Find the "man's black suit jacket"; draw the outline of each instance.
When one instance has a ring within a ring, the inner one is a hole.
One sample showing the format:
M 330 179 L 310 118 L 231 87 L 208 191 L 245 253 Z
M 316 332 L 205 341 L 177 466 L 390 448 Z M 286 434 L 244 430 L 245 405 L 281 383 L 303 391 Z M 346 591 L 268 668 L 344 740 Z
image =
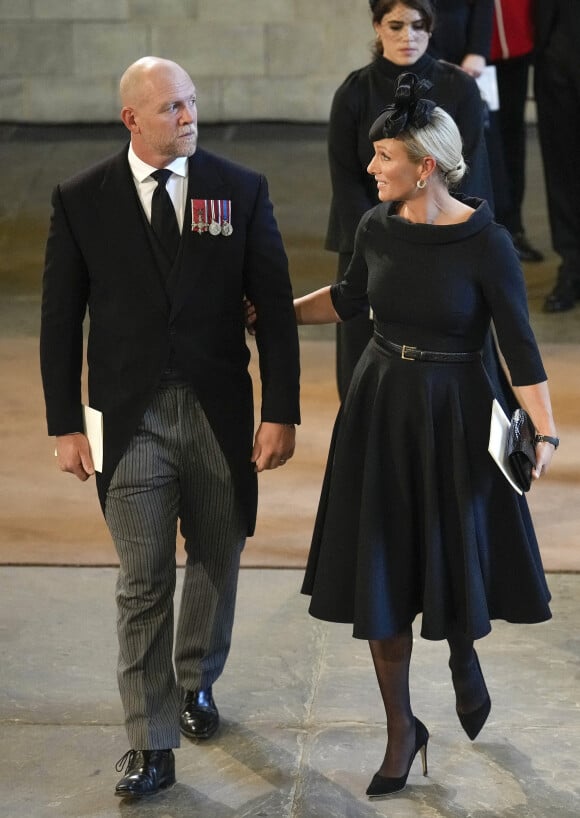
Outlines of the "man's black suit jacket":
M 565 32 L 567 36 L 561 38 L 558 43 L 558 50 L 565 48 L 571 54 L 576 53 L 580 31 L 580 2 L 576 0 L 535 0 L 532 5 L 532 11 L 536 53 L 541 54 L 548 44 L 555 26 L 559 24 L 561 33 Z
M 162 269 L 166 263 L 139 202 L 125 149 L 55 188 L 44 272 L 41 332 L 41 363 L 49 435 L 59 435 L 82 430 L 81 377 L 83 358 L 83 322 L 88 307 L 89 327 L 87 350 L 89 404 L 104 413 L 104 471 L 96 479 L 103 510 L 109 481 L 155 392 L 170 358 L 196 393 L 230 465 L 238 494 L 247 515 L 249 535 L 254 531 L 258 483 L 250 460 L 254 423 L 252 389 L 248 368 L 250 354 L 245 339 L 242 298 L 245 294 L 254 302 L 259 316 L 256 335 L 262 385 L 261 421 L 299 423 L 299 368 L 298 339 L 286 257 L 263 176 L 200 149 L 190 158 L 186 214 L 179 254 L 171 271 Z M 230 237 L 191 231 L 191 199 L 230 199 L 233 231 Z

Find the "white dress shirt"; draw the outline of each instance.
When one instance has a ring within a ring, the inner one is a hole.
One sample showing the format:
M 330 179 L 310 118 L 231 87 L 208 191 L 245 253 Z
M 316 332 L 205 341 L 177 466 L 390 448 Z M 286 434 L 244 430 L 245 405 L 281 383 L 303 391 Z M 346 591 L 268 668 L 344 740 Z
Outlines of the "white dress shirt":
M 187 193 L 188 167 L 187 157 L 178 157 L 165 167 L 173 172 L 165 186 L 175 208 L 178 225 L 181 233 L 183 226 Z M 128 159 L 138 195 L 148 220 L 151 221 L 151 207 L 152 197 L 158 182 L 150 175 L 159 168 L 151 166 L 139 159 L 130 144 L 128 155 Z

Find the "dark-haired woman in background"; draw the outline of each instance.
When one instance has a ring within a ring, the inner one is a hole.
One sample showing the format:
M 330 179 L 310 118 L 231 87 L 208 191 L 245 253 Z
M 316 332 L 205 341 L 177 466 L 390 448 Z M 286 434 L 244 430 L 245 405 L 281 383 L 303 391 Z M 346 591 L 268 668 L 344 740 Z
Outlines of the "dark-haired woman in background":
M 461 134 L 468 171 L 459 188 L 462 192 L 479 196 L 490 201 L 492 197 L 490 177 L 483 132 L 483 110 L 480 93 L 475 80 L 457 67 L 437 60 L 425 53 L 436 21 L 430 0 L 370 0 L 372 22 L 376 36 L 373 60 L 367 65 L 351 73 L 336 91 L 331 108 L 328 138 L 328 151 L 332 193 L 326 248 L 338 253 L 338 281 L 342 278 L 352 256 L 356 228 L 363 214 L 378 203 L 376 186 L 365 170 L 373 154 L 368 135 L 370 126 L 385 106 L 393 101 L 395 84 L 400 73 L 411 70 L 434 85 L 428 95 L 453 117 Z M 337 336 L 337 378 L 340 397 L 344 399 L 356 363 L 372 335 L 372 322 L 364 315 L 339 328 Z M 501 372 L 491 376 L 500 379 Z M 489 367 L 496 366 L 493 359 Z
M 370 129 L 375 152 L 367 170 L 382 202 L 364 215 L 356 232 L 354 256 L 343 281 L 295 300 L 298 324 L 330 323 L 349 319 L 373 307 L 375 332 L 354 371 L 352 382 L 337 418 L 303 588 L 312 597 L 309 612 L 322 620 L 353 623 L 353 636 L 368 639 L 387 718 L 388 743 L 383 761 L 366 792 L 372 799 L 403 790 L 415 756 L 421 751 L 426 775 L 427 728 L 413 715 L 409 689 L 409 668 L 413 642 L 412 621 L 422 613 L 421 636 L 433 640 L 447 639 L 451 649 L 450 664 L 459 720 L 471 740 L 478 736 L 492 705 L 473 643 L 490 632 L 492 618 L 527 624 L 548 620 L 550 597 L 526 500 L 512 489 L 488 453 L 489 424 L 494 391 L 481 362 L 480 352 L 492 318 L 518 397 L 537 427 L 535 479 L 545 473 L 558 444 L 544 369 L 528 318 L 525 283 L 508 231 L 494 222 L 487 202 L 449 193 L 465 173 L 460 136 L 452 117 L 425 97 L 429 89 L 412 74 L 401 75 L 395 101 Z

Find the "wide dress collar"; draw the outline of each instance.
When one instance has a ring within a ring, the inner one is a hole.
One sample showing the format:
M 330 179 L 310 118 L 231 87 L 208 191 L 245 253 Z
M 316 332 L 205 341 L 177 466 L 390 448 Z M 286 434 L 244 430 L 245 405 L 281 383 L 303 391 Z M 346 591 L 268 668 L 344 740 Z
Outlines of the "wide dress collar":
M 400 203 L 395 201 L 387 202 L 378 205 L 376 210 L 390 234 L 396 238 L 414 243 L 433 245 L 464 240 L 480 232 L 493 221 L 492 213 L 486 200 L 455 193 L 454 198 L 475 209 L 467 221 L 449 225 L 435 225 L 410 222 L 397 214 L 397 209 Z

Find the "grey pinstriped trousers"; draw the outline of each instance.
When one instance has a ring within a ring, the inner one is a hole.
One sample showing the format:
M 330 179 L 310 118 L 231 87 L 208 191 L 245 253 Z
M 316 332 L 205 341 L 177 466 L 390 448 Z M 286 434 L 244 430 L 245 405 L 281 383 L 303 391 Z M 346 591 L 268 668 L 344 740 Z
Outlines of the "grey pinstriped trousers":
M 136 750 L 179 747 L 180 686 L 189 690 L 212 685 L 222 671 L 230 648 L 241 550 L 245 541 L 245 523 L 236 499 L 228 465 L 206 417 L 191 388 L 185 385 L 160 387 L 113 476 L 106 499 L 106 520 L 118 553 L 120 565 L 116 591 L 119 648 L 118 679 L 130 746 Z M 173 599 L 176 582 L 176 538 L 178 518 L 187 556 L 175 644 L 175 670 L 172 658 L 174 639 Z

